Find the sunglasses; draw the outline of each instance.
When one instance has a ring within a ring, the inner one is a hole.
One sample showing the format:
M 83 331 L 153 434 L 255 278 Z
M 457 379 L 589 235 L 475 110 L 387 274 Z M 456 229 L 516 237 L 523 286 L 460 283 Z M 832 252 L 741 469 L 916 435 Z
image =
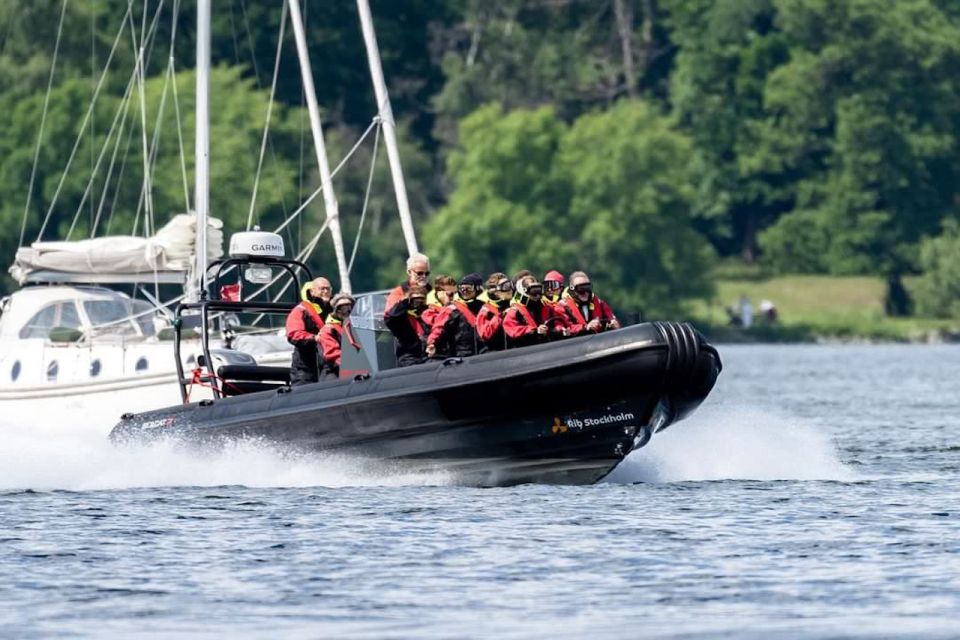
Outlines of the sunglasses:
M 428 271 L 412 271 L 413 274 L 419 277 L 426 277 L 430 275 L 432 271 L 426 270 Z

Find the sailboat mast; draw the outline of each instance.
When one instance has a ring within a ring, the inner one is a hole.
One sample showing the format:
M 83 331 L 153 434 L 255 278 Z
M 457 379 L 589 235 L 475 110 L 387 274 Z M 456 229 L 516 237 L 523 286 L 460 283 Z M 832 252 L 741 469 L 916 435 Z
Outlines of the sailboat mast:
M 351 289 L 340 224 L 338 204 L 333 187 L 331 173 L 327 156 L 307 46 L 304 24 L 300 7 L 300 0 L 288 0 L 290 15 L 295 37 L 303 85 L 320 174 L 327 220 L 334 246 L 342 291 L 350 293 Z
M 392 179 L 404 236 L 409 255 L 419 252 L 411 216 L 396 135 L 396 126 L 384 78 L 378 46 L 368 0 L 357 0 L 358 8 L 371 77 L 374 87 L 378 108 L 378 114 L 381 119 Z
M 195 140 L 195 195 L 194 199 L 197 219 L 195 252 L 196 256 L 195 274 L 197 288 L 196 295 L 198 299 L 205 295 L 205 278 L 208 261 L 207 235 L 209 211 L 209 82 L 211 26 L 211 0 L 198 0 L 197 5 L 196 89 Z

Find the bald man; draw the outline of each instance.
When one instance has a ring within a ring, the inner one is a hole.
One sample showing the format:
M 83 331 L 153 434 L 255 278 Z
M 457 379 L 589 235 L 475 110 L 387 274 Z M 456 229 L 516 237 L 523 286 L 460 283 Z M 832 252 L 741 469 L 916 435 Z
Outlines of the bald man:
M 292 386 L 312 383 L 319 381 L 319 371 L 318 344 L 320 332 L 331 310 L 332 287 L 330 281 L 322 276 L 304 284 L 301 290 L 301 302 L 292 309 L 286 320 L 286 333 L 288 341 L 295 347 L 291 363 L 290 382 Z

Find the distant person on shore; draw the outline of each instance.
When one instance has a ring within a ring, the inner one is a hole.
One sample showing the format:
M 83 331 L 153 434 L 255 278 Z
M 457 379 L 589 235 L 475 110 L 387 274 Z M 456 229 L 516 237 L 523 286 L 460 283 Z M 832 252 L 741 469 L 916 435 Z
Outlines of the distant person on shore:
M 778 319 L 778 311 L 773 302 L 767 299 L 763 299 L 759 305 L 759 310 L 762 318 L 765 324 L 770 325 L 775 324 Z
M 751 302 L 748 296 L 744 295 L 740 296 L 739 306 L 741 317 L 741 325 L 744 329 L 748 329 L 752 326 L 753 320 L 753 312 Z
M 332 308 L 330 303 L 332 295 L 332 289 L 329 279 L 322 277 L 318 277 L 304 285 L 301 291 L 301 302 L 291 310 L 286 319 L 285 329 L 288 342 L 294 346 L 290 372 L 290 384 L 294 386 L 318 382 L 320 373 L 319 369 L 318 342 L 320 332 Z
M 402 298 L 386 311 L 385 324 L 395 336 L 395 352 L 398 366 L 403 367 L 423 363 L 426 359 L 425 343 L 429 328 L 422 316 L 426 308 L 426 302 L 427 290 L 424 286 L 413 284 L 408 286 Z
M 584 271 L 576 271 L 570 275 L 570 284 L 558 308 L 563 312 L 573 335 L 581 335 L 619 328 L 620 324 L 610 306 L 595 294 L 589 277 Z
M 350 345 L 359 352 L 360 346 L 353 335 L 350 320 L 350 316 L 355 304 L 354 300 L 349 294 L 339 293 L 331 301 L 332 310 L 319 334 L 319 341 L 322 352 L 321 379 L 338 379 L 342 360 L 342 348 L 343 336 L 346 335 Z
M 429 293 L 430 289 L 429 281 L 430 271 L 430 263 L 429 259 L 425 254 L 417 253 L 410 256 L 406 262 L 406 270 L 407 278 L 405 282 L 391 290 L 388 295 L 385 310 L 385 316 L 396 304 L 406 296 L 407 291 L 410 286 L 415 285 L 422 287 Z
M 488 350 L 502 350 L 506 348 L 506 337 L 503 331 L 502 323 L 503 317 L 510 304 L 514 294 L 513 284 L 506 274 L 501 272 L 496 272 L 488 276 L 486 283 L 486 300 L 477 315 L 477 330 L 480 338 Z

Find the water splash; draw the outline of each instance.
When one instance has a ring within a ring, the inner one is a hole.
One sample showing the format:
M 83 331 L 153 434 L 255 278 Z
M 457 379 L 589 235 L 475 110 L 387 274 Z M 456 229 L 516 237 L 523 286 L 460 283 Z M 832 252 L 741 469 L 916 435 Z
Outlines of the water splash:
M 839 459 L 838 452 L 830 436 L 818 428 L 795 419 L 756 409 L 734 409 L 717 407 L 703 410 L 690 419 L 667 429 L 654 437 L 646 447 L 632 454 L 608 477 L 608 481 L 616 483 L 700 481 L 733 479 L 752 480 L 853 480 L 857 475 Z
M 362 486 L 433 485 L 450 483 L 445 473 L 415 475 L 379 464 L 376 468 L 361 465 L 358 460 L 337 456 L 308 455 L 255 441 L 238 441 L 218 451 L 204 452 L 188 448 L 172 441 L 163 441 L 148 445 L 118 447 L 109 442 L 102 430 L 45 425 L 0 424 L 0 490 L 28 489 L 81 491 L 166 486 L 213 486 L 240 485 L 253 487 Z

